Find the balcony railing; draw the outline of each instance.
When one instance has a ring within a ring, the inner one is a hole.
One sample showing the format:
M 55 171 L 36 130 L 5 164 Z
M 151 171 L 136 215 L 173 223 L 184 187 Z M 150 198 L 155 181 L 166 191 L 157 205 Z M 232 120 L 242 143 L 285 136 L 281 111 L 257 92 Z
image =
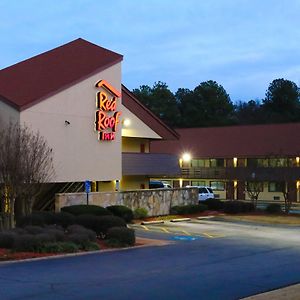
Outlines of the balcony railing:
M 300 167 L 242 167 L 216 167 L 214 168 L 204 167 L 201 168 L 181 168 L 181 173 L 184 178 L 190 178 L 217 179 L 240 180 L 250 181 L 251 180 L 262 180 L 260 181 L 269 180 L 279 181 L 282 180 L 300 180 Z

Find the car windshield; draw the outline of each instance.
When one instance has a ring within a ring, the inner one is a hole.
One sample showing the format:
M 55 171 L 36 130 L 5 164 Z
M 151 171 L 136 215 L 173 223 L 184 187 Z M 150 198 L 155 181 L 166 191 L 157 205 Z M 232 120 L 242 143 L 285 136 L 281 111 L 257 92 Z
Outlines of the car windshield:
M 212 192 L 213 194 L 213 190 L 211 188 L 207 188 L 211 194 Z

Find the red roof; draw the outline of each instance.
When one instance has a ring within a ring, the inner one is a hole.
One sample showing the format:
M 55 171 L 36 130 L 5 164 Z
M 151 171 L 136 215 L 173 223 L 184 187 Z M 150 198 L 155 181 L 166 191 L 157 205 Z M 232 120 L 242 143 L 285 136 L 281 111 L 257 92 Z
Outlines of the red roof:
M 179 158 L 185 152 L 189 152 L 195 158 L 223 158 L 246 157 L 281 156 L 300 156 L 300 123 L 291 123 L 287 124 L 253 125 L 221 127 L 201 128 L 191 128 L 175 129 L 180 135 L 179 141 L 152 141 L 150 151 L 157 153 L 165 153 L 176 154 Z
M 24 109 L 42 100 L 47 97 L 64 89 L 82 79 L 122 61 L 123 56 L 79 38 L 71 42 L 26 60 L 1 70 L 0 71 L 0 97 L 9 104 L 20 110 Z
M 122 87 L 122 104 L 133 113 L 147 125 L 160 136 L 164 139 L 171 140 L 178 139 L 179 137 L 178 133 L 169 127 L 160 119 L 140 102 L 136 98 L 123 84 Z

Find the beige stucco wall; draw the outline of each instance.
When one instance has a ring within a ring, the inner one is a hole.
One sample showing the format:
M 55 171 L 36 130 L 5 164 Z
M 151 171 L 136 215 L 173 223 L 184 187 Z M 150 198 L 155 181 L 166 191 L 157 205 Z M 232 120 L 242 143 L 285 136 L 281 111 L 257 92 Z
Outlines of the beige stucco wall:
M 149 187 L 149 178 L 145 176 L 123 176 L 123 177 L 120 183 L 120 190 L 124 191 L 129 190 L 133 190 L 140 189 L 142 184 L 147 188 Z
M 31 126 L 33 130 L 39 130 L 41 134 L 46 138 L 50 146 L 53 150 L 54 158 L 54 164 L 56 175 L 54 181 L 61 182 L 92 180 L 105 181 L 117 179 L 121 179 L 121 123 L 119 124 L 115 141 L 99 141 L 97 132 L 94 129 L 96 105 L 96 94 L 98 90 L 95 86 L 96 81 L 103 79 L 109 82 L 112 86 L 121 91 L 121 64 L 119 63 L 111 67 L 89 77 L 66 89 L 21 112 L 20 117 L 21 123 L 25 123 Z M 121 102 L 118 98 L 117 111 L 122 110 Z M 65 125 L 65 120 L 70 121 L 69 125 Z
M 160 189 L 128 191 L 118 193 L 114 192 L 110 193 L 89 193 L 89 204 L 99 205 L 104 207 L 112 205 L 125 205 L 133 210 L 142 207 L 147 209 L 149 216 L 166 215 L 170 213 L 170 208 L 175 205 L 198 204 L 198 196 L 197 189 L 185 188 L 180 189 Z M 85 193 L 74 193 L 72 194 L 57 194 L 55 201 L 55 211 L 60 211 L 61 207 L 79 204 L 87 204 L 87 198 Z
M 1 97 L 0 99 L 0 126 L 5 126 L 9 124 L 10 122 L 13 123 L 19 122 L 20 118 L 20 114 L 18 110 L 17 110 L 11 106 L 1 101 Z
M 123 119 L 129 119 L 130 123 L 127 127 L 123 126 L 122 131 L 122 136 L 125 137 L 138 137 L 154 139 L 161 139 L 161 137 L 148 126 L 140 119 L 125 107 L 123 105 L 122 111 L 122 115 Z
M 141 149 L 141 144 L 144 144 L 145 146 L 145 153 L 149 153 L 149 141 L 148 139 L 138 138 L 134 138 L 122 137 L 122 152 L 132 152 L 139 153 Z

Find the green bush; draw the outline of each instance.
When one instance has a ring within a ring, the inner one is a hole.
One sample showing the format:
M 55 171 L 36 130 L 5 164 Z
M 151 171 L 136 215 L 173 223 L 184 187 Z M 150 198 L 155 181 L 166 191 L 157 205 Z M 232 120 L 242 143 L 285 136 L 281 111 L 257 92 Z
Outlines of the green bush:
M 107 231 L 109 228 L 118 226 L 119 227 L 126 227 L 126 223 L 122 218 L 115 216 L 110 216 L 112 215 L 106 216 L 99 216 L 85 215 L 81 215 L 76 218 L 76 223 L 81 225 L 96 232 L 97 235 L 103 237 L 106 235 Z
M 36 235 L 30 234 L 24 234 L 22 235 L 16 235 L 14 240 L 13 249 L 13 250 L 17 251 L 21 251 L 38 252 L 38 251 L 40 248 L 41 244 Z
M 130 223 L 133 219 L 133 211 L 129 208 L 125 206 L 121 205 L 112 205 L 114 206 L 109 206 L 105 208 L 110 211 L 114 216 L 117 216 L 124 219 L 127 223 Z
M 25 232 L 29 234 L 34 234 L 34 235 L 43 233 L 44 232 L 44 228 L 40 226 L 32 225 L 28 225 L 24 227 Z
M 220 201 L 222 200 L 216 199 L 208 199 L 204 201 L 201 201 L 201 204 L 203 204 L 207 206 L 208 210 L 214 210 L 219 211 L 217 210 L 222 210 L 224 206 L 224 202 Z
M 54 214 L 54 224 L 61 226 L 64 228 L 65 228 L 75 223 L 75 219 L 74 215 L 71 214 L 67 212 L 59 212 Z
M 96 232 L 90 229 L 89 229 L 77 224 L 76 224 L 69 226 L 66 230 L 68 234 L 73 234 L 82 233 L 88 236 L 89 241 L 95 241 L 96 239 Z
M 90 242 L 88 235 L 83 233 L 74 233 L 67 236 L 67 241 L 71 242 L 77 245 L 79 245 L 80 248 L 85 247 L 83 246 L 89 242 Z
M 280 204 L 276 203 L 272 203 L 274 204 L 269 204 L 265 209 L 266 212 L 271 213 L 277 214 L 278 213 L 282 213 L 282 209 Z
M 135 244 L 135 233 L 133 229 L 126 228 L 122 227 L 113 227 L 107 230 L 107 244 L 111 246 L 117 247 L 132 246 Z
M 41 226 L 45 225 L 45 221 L 43 217 L 41 215 L 37 214 L 31 214 L 27 216 L 23 216 L 19 218 L 17 218 L 16 222 L 16 226 L 19 227 L 24 227 L 28 225 Z
M 0 232 L 0 248 L 12 249 L 15 239 L 16 235 L 14 232 Z
M 100 250 L 100 246 L 95 242 L 89 242 L 85 244 L 82 250 L 89 251 L 95 251 Z
M 235 200 L 231 200 L 233 201 L 228 201 L 224 202 L 224 207 L 223 209 L 225 213 L 233 214 L 240 213 L 251 212 L 255 210 L 254 204 L 241 201 Z
M 79 250 L 79 246 L 71 242 L 53 242 L 51 243 L 47 243 L 43 245 L 40 249 L 40 252 L 43 253 L 73 253 L 78 251 Z
M 146 208 L 136 208 L 133 213 L 134 214 L 134 218 L 137 219 L 142 219 L 147 217 L 148 216 L 148 212 Z
M 46 233 L 50 235 L 51 236 L 53 236 L 54 240 L 58 242 L 61 242 L 65 240 L 65 235 L 64 231 L 61 230 L 57 228 L 57 229 L 52 227 L 48 228 L 47 226 L 44 230 L 44 233 Z
M 43 219 L 43 223 L 47 225 L 53 224 L 55 223 L 54 220 L 55 213 L 50 211 L 34 211 L 32 214 L 36 216 L 38 216 L 42 218 Z
M 101 216 L 108 215 L 112 215 L 112 213 L 103 207 L 95 205 L 74 205 L 70 206 L 62 207 L 61 210 L 62 212 L 66 212 L 76 216 L 89 214 L 90 215 Z
M 105 237 L 107 233 L 108 230 L 113 227 L 122 227 L 126 228 L 126 223 L 122 218 L 115 216 L 103 216 L 101 217 L 97 217 L 95 230 L 97 234 Z
M 207 210 L 207 206 L 202 204 L 198 204 L 196 205 L 189 205 L 173 206 L 170 211 L 171 214 L 192 214 L 202 212 L 206 210 Z

